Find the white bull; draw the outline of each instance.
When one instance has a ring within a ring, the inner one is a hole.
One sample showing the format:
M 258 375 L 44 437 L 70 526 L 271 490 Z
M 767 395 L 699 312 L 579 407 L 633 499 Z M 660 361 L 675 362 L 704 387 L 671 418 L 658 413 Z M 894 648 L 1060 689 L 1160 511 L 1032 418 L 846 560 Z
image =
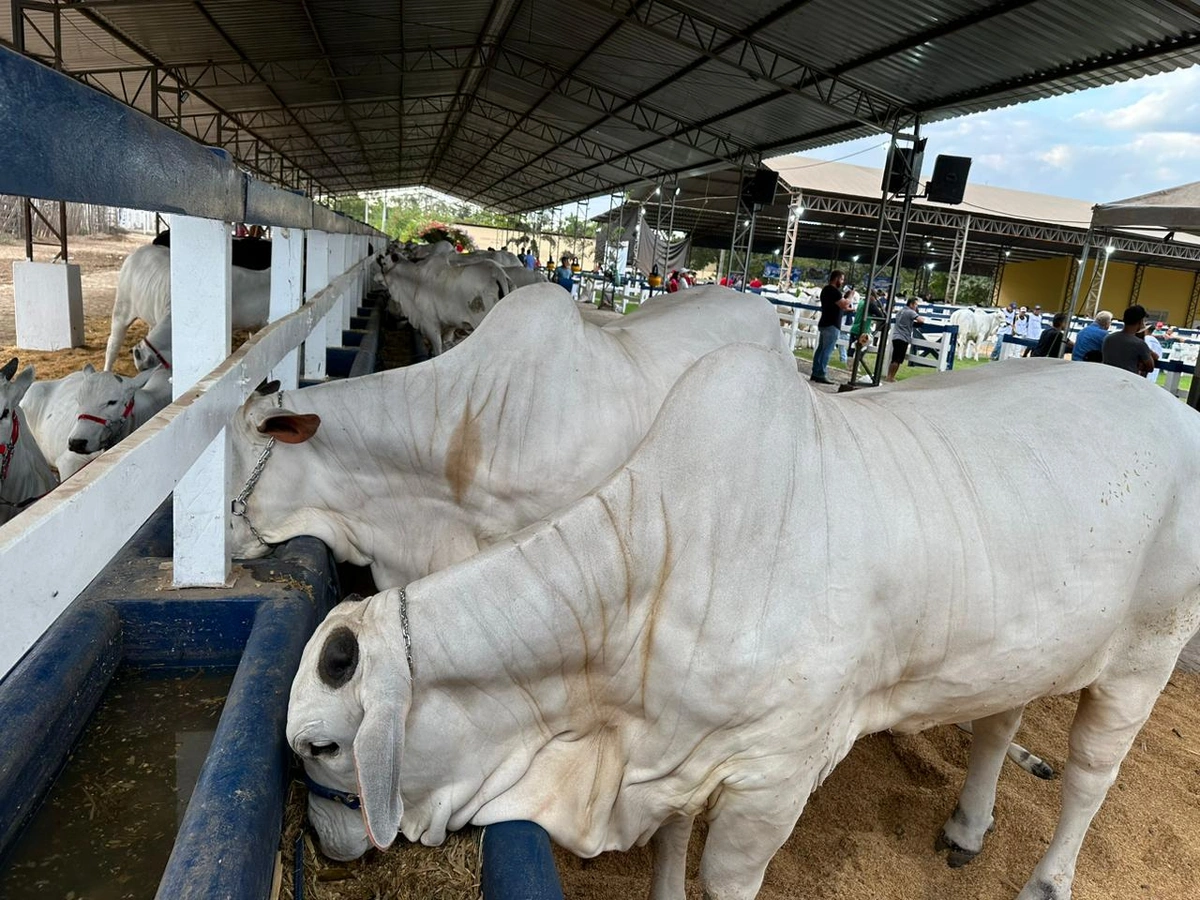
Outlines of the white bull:
M 958 327 L 957 356 L 964 359 L 970 355 L 973 360 L 979 360 L 981 344 L 994 339 L 1005 319 L 1004 310 L 963 308 L 956 310 L 950 317 L 950 324 Z
M 58 471 L 60 480 L 64 480 L 80 468 L 84 460 L 68 450 L 68 438 L 76 423 L 79 412 L 78 391 L 86 376 L 96 371 L 89 362 L 83 369 L 54 380 L 37 381 L 25 392 L 21 405 L 25 420 L 43 456 L 50 467 Z
M 713 287 L 686 291 L 602 328 L 582 320 L 575 302 L 556 285 L 523 288 L 504 300 L 460 350 L 412 367 L 250 400 L 235 421 L 233 480 L 238 493 L 273 436 L 278 441 L 247 502 L 245 519 L 235 518 L 232 551 L 240 557 L 262 556 L 268 550 L 245 524 L 246 519 L 271 543 L 307 533 L 324 539 L 339 560 L 370 566 L 378 586 L 397 586 L 457 561 L 588 492 L 619 465 L 644 436 L 671 384 L 701 355 L 732 340 L 779 348 L 783 341 L 771 306 L 759 297 Z
M 861 394 L 820 396 L 800 378 L 790 357 L 741 344 L 717 350 L 696 364 L 673 389 L 650 433 L 625 466 L 591 495 L 471 559 L 408 586 L 337 607 L 309 641 L 292 688 L 286 735 L 324 796 L 310 793 L 310 812 L 325 851 L 342 858 L 391 844 L 396 834 L 431 845 L 463 826 L 529 818 L 545 827 L 555 841 L 581 857 L 655 841 L 654 899 L 683 900 L 688 837 L 696 816 L 709 820 L 699 873 L 706 898 L 754 898 L 769 860 L 789 836 L 809 796 L 861 736 L 887 729 L 908 733 L 969 717 L 976 735 L 961 796 L 939 839 L 961 863 L 978 852 L 992 827 L 996 779 L 1028 700 L 1080 690 L 1056 832 L 1017 900 L 1068 900 L 1080 846 L 1122 760 L 1200 619 L 1200 555 L 1185 514 L 1200 502 L 1200 421 L 1190 409 L 1128 372 L 1043 359 L 1015 371 L 1011 363 Z M 1096 442 L 1076 438 L 1109 416 L 1128 425 Z M 905 481 L 878 478 L 879 459 L 906 459 Z M 921 496 L 908 485 L 926 478 L 948 485 L 944 495 Z M 1072 396 L 1071 404 L 1029 406 L 1029 396 Z M 844 500 L 848 493 L 873 500 L 871 518 Z M 1010 477 L 1014 466 L 1042 474 L 1037 480 Z M 326 798 L 339 793 L 362 805 L 358 811 Z
M 105 371 L 111 371 L 129 326 L 139 318 L 152 328 L 166 317 L 170 309 L 170 247 L 149 244 L 137 249 L 126 258 L 120 270 L 104 364 Z M 233 266 L 231 270 L 232 288 L 232 328 L 237 329 L 254 329 L 266 324 L 269 310 L 270 268 L 261 270 Z
M 34 369 L 30 365 L 17 376 L 18 359 L 14 357 L 0 371 L 0 525 L 15 517 L 27 505 L 52 490 L 57 484 L 57 480 L 43 456 L 31 432 L 26 426 L 21 407 L 22 399 L 34 380 Z
M 399 250 L 393 250 L 379 260 L 389 295 L 389 307 L 393 314 L 400 314 L 408 319 L 429 345 L 431 356 L 437 356 L 475 330 L 487 314 L 513 288 L 503 268 L 490 260 L 481 260 L 469 265 L 453 265 L 448 255 L 436 251 L 437 245 L 430 245 L 436 250 L 417 262 L 411 262 Z
M 67 440 L 67 449 L 74 454 L 94 454 L 113 447 L 171 402 L 171 377 L 168 370 L 158 367 L 129 378 L 110 372 L 96 372 L 85 374 L 77 389 L 76 417 Z

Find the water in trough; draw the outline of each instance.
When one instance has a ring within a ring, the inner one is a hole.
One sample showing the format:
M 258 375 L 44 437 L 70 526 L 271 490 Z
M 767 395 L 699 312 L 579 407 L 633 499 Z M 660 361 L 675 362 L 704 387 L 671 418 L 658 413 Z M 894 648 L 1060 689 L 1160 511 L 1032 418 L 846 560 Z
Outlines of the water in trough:
M 122 668 L 117 672 L 70 759 L 39 812 L 20 838 L 0 875 L 0 897 L 15 900 L 51 898 L 121 900 L 154 896 L 186 807 L 214 733 L 233 677 L 233 672 L 152 672 Z

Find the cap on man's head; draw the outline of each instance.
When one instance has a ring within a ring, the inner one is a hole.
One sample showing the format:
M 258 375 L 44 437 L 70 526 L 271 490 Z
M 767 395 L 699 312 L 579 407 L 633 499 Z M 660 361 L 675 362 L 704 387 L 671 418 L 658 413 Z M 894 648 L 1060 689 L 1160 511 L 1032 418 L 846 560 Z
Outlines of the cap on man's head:
M 1140 305 L 1133 305 L 1126 309 L 1122 316 L 1122 320 L 1125 325 L 1132 325 L 1142 322 L 1146 317 L 1146 311 L 1144 307 Z
M 1036 310 L 1040 310 L 1041 308 L 1041 306 L 1039 305 L 1035 305 L 1034 308 Z

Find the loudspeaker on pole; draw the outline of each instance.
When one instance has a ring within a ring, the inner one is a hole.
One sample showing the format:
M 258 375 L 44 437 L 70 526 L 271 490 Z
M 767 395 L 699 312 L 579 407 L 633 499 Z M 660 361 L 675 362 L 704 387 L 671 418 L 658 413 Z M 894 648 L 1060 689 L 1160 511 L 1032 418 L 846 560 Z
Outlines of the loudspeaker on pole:
M 963 200 L 972 159 L 968 157 L 939 155 L 936 160 L 932 175 L 928 184 L 927 195 L 930 201 L 950 204 L 960 204 Z
M 911 146 L 893 145 L 890 152 L 890 172 L 880 187 L 890 193 L 905 193 L 905 180 L 908 179 L 908 192 L 915 195 L 919 190 L 919 179 L 923 161 L 923 154 L 926 141 L 922 138 Z
M 747 205 L 768 206 L 774 204 L 778 182 L 778 172 L 768 168 L 760 168 L 751 176 L 743 181 L 742 190 L 742 200 Z

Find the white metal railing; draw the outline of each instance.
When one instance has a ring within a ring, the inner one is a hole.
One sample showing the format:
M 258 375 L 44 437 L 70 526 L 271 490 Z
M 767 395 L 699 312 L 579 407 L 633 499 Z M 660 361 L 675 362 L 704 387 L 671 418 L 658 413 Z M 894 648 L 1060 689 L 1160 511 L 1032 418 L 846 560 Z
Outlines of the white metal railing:
M 298 310 L 252 336 L 239 350 L 131 436 L 0 529 L 0 597 L 6 624 L 0 643 L 0 676 L 7 673 L 45 630 L 128 541 L 218 435 L 254 389 L 324 319 L 348 290 L 361 283 L 361 270 L 369 261 L 364 257 Z M 219 501 L 227 509 L 229 496 L 223 493 Z

